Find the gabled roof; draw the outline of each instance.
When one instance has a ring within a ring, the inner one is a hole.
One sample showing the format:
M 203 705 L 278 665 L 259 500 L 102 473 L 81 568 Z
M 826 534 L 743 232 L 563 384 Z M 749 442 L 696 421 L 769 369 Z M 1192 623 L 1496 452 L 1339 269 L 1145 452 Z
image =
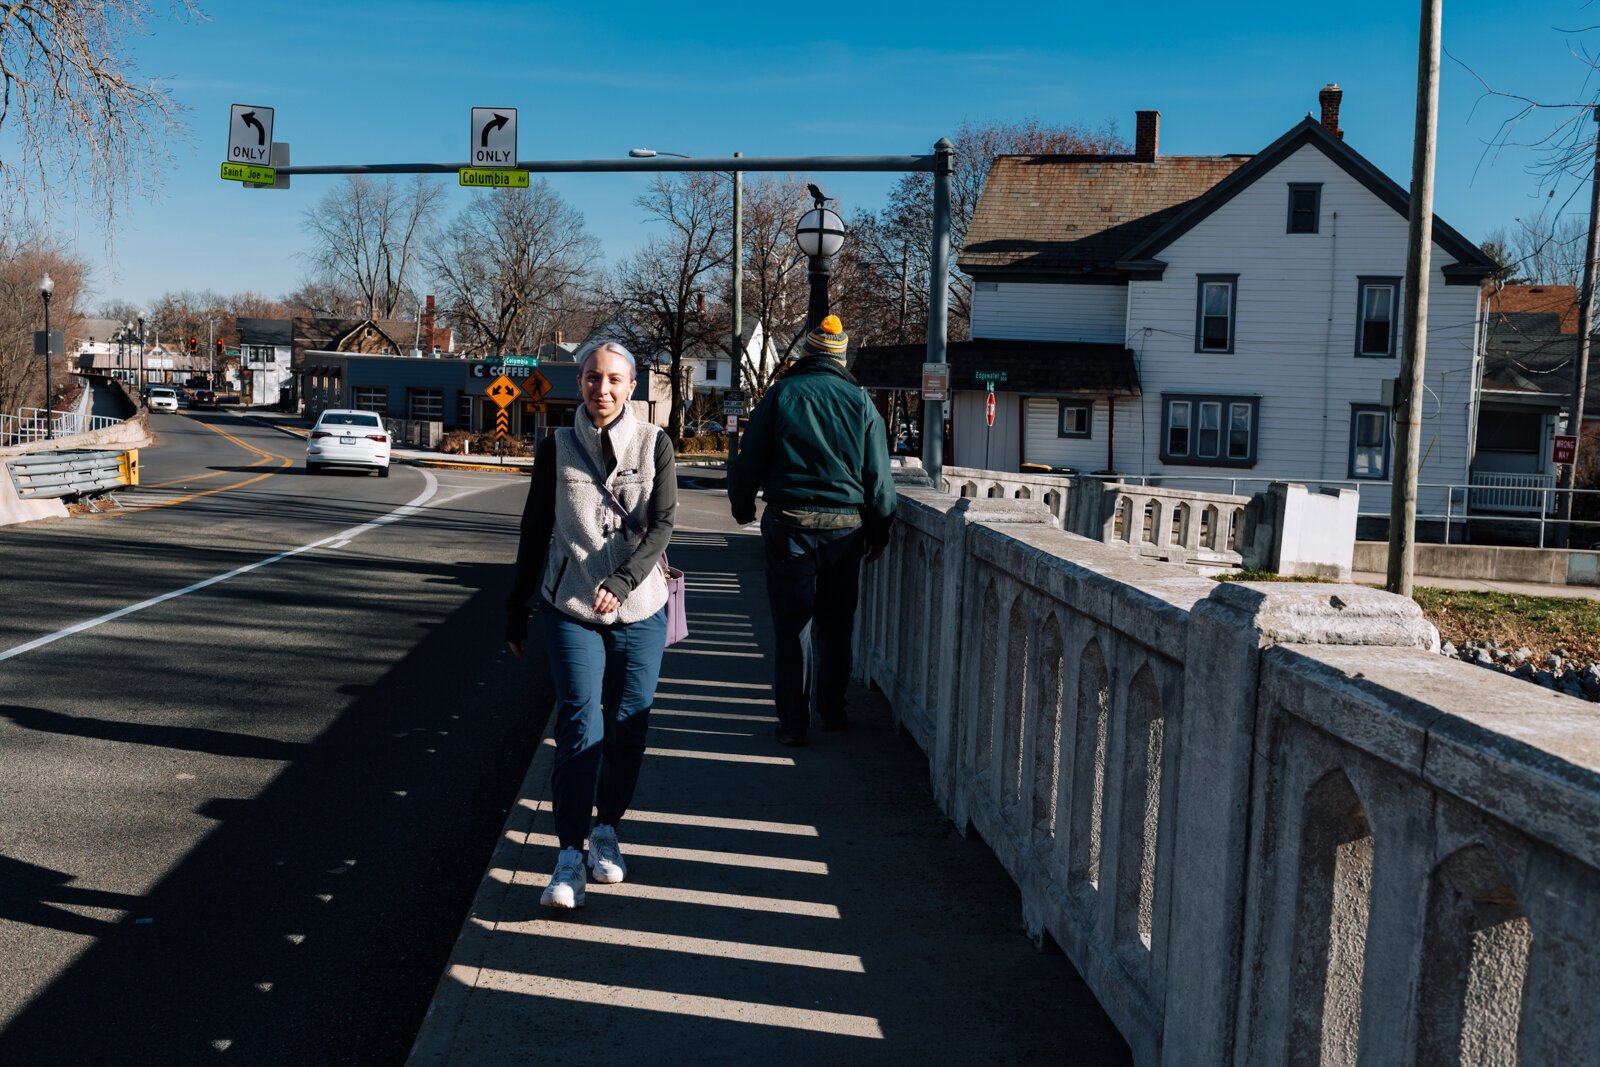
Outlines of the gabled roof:
M 1409 218 L 1410 194 L 1341 139 L 1335 136 L 1309 115 L 1271 145 L 1221 181 L 1129 251 L 1122 264 L 1135 270 L 1154 260 L 1160 252 L 1302 147 L 1314 146 L 1404 218 Z M 1444 268 L 1447 280 L 1476 284 L 1499 268 L 1479 248 L 1435 215 L 1431 239 L 1456 261 Z
M 1409 217 L 1409 194 L 1346 143 L 1309 116 L 1257 155 L 1169 156 L 1143 161 L 1133 156 L 1000 156 L 991 170 L 957 265 L 971 274 L 1048 275 L 1057 280 L 1115 281 L 1138 275 L 1158 275 L 1165 267 L 1157 258 L 1164 249 L 1302 147 L 1311 144 L 1403 217 Z M 1475 285 L 1497 268 L 1476 246 L 1435 215 L 1433 241 L 1456 261 L 1444 267 L 1447 280 Z
M 1095 279 L 1126 278 L 1115 263 L 1250 159 L 1244 155 L 1158 157 L 1152 161 L 1130 156 L 1045 155 L 996 157 L 988 176 L 957 265 L 971 274 L 1075 274 Z

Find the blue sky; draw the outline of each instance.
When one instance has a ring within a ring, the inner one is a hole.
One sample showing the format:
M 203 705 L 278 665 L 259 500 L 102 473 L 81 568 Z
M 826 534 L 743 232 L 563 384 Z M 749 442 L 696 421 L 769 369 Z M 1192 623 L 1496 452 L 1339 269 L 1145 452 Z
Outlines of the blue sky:
M 1256 152 L 1317 106 L 1316 93 L 1329 80 L 1345 89 L 1342 122 L 1348 142 L 1403 185 L 1409 182 L 1418 4 L 1348 0 L 1340 5 L 1143 3 L 875 4 L 561 4 L 396 0 L 382 5 L 210 0 L 205 21 L 176 22 L 163 15 L 134 46 L 141 73 L 163 79 L 189 111 L 190 143 L 178 146 L 159 193 L 126 212 L 108 254 L 104 234 L 86 219 L 67 235 L 94 267 L 95 297 L 149 302 L 171 289 L 253 290 L 274 298 L 294 289 L 304 274 L 302 214 L 340 178 L 297 177 L 289 192 L 248 191 L 219 179 L 231 102 L 275 107 L 277 140 L 290 142 L 295 163 L 454 162 L 464 157 L 468 114 L 472 106 L 518 106 L 522 159 L 610 158 L 639 145 L 706 156 L 919 153 L 965 120 L 1037 118 L 1098 126 L 1111 119 L 1129 139 L 1139 107 L 1162 111 L 1162 153 Z M 1544 99 L 1571 101 L 1592 90 L 1573 29 L 1597 20 L 1581 0 L 1521 0 L 1516 4 L 1446 3 L 1444 47 L 1491 83 Z M 1486 98 L 1472 74 L 1447 56 L 1443 70 L 1436 205 L 1439 214 L 1474 240 L 1541 206 L 1532 153 L 1520 149 L 1484 154 L 1510 106 Z M 632 175 L 554 175 L 551 183 L 581 211 L 610 259 L 631 252 L 649 233 L 633 203 L 644 181 Z M 891 175 L 820 176 L 846 212 L 882 205 Z M 452 187 L 447 201 L 452 212 L 479 192 Z

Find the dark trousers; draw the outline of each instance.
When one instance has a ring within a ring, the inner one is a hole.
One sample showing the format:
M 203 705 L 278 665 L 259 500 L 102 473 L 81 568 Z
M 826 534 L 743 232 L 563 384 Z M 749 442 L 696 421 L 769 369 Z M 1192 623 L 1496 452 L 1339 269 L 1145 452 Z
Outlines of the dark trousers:
M 543 627 L 556 697 L 554 738 L 556 749 L 551 791 L 555 824 L 561 849 L 581 849 L 588 835 L 592 808 L 598 807 L 597 823 L 617 825 L 632 799 L 644 754 L 649 712 L 654 700 L 664 648 L 667 624 L 665 607 L 649 618 L 627 625 L 601 626 L 580 621 L 546 604 Z
M 816 711 L 824 721 L 842 720 L 845 715 L 845 694 L 852 667 L 852 634 L 858 599 L 858 582 L 865 541 L 861 527 L 830 530 L 800 529 L 783 524 L 770 509 L 763 515 L 762 529 L 766 552 L 767 590 L 775 634 L 775 669 L 774 692 L 779 728 L 788 734 L 805 734 L 814 700 Z

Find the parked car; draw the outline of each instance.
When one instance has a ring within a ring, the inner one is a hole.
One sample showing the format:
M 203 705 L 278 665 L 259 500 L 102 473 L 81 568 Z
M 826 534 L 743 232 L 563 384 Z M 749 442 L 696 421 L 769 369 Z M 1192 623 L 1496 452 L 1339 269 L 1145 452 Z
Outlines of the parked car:
M 724 432 L 723 424 L 714 420 L 707 420 L 691 428 L 691 435 L 701 436 L 719 434 Z
M 376 469 L 381 477 L 388 477 L 390 461 L 390 439 L 381 417 L 373 412 L 341 409 L 328 409 L 321 413 L 311 431 L 307 447 L 306 468 L 308 474 L 317 475 L 330 466 Z
M 179 407 L 177 393 L 171 387 L 156 386 L 148 389 L 146 402 L 150 410 L 159 411 L 176 412 Z
M 189 397 L 188 408 L 196 410 L 200 409 L 215 410 L 220 406 L 215 392 L 208 389 L 198 389 Z

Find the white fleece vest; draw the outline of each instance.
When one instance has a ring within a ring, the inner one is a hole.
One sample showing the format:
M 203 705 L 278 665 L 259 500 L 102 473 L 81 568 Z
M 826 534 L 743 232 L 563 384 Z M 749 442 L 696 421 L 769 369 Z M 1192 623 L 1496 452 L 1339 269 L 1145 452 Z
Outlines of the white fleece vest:
M 638 622 L 657 613 L 669 596 L 659 565 L 628 595 L 615 613 L 599 614 L 592 609 L 598 586 L 632 555 L 641 538 L 632 533 L 596 483 L 595 472 L 606 472 L 600 437 L 585 408 L 579 407 L 574 426 L 556 431 L 556 477 L 553 538 L 541 583 L 542 594 L 558 609 L 577 619 L 605 625 Z M 658 427 L 640 422 L 627 408 L 608 430 L 617 463 L 606 482 L 642 532 L 646 528 L 656 472 L 654 460 Z M 580 448 L 593 460 L 594 472 L 577 452 Z

